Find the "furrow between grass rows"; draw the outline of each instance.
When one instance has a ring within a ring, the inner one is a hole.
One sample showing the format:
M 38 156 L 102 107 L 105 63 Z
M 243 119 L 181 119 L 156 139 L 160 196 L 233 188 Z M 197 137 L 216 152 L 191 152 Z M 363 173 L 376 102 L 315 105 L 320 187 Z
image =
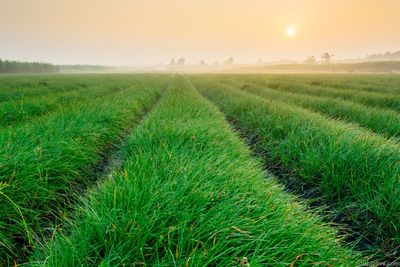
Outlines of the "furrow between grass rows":
M 37 120 L 31 124 L 0 131 L 0 183 L 0 241 L 0 256 L 4 264 L 10 264 L 14 260 L 21 260 L 28 251 L 32 250 L 33 240 L 36 236 L 47 235 L 44 227 L 60 215 L 72 200 L 73 194 L 91 183 L 92 167 L 101 160 L 101 155 L 108 146 L 117 141 L 119 133 L 137 119 L 144 110 L 155 103 L 165 83 L 165 78 L 156 81 L 144 83 L 139 86 L 86 104 L 64 109 L 59 112 Z
M 172 266 L 240 266 L 239 261 L 250 261 L 251 266 L 287 266 L 293 263 L 300 266 L 324 263 L 334 265 L 355 266 L 360 259 L 358 255 L 340 246 L 333 230 L 322 223 L 318 217 L 310 213 L 293 197 L 283 192 L 273 177 L 263 172 L 259 161 L 252 158 L 251 153 L 229 126 L 215 106 L 200 96 L 186 79 L 176 78 L 158 105 L 139 126 L 134 129 L 122 151 L 124 160 L 121 167 L 97 188 L 89 192 L 83 205 L 77 208 L 75 219 L 64 229 L 55 231 L 55 238 L 33 256 L 31 264 L 51 266 L 147 265 Z
M 205 78 L 192 78 L 202 94 L 217 104 L 230 120 L 247 134 L 263 153 L 268 164 L 272 165 L 279 164 L 284 166 L 285 170 L 302 178 L 305 182 L 318 187 L 327 203 L 332 200 L 341 212 L 362 229 L 364 235 L 374 239 L 375 249 L 388 255 L 393 252 L 400 243 L 400 178 L 400 146 L 394 142 L 370 133 L 358 127 L 338 121 L 330 120 L 323 116 L 292 105 L 277 101 L 268 101 L 233 88 L 209 81 Z M 400 255 L 390 255 L 397 258 Z

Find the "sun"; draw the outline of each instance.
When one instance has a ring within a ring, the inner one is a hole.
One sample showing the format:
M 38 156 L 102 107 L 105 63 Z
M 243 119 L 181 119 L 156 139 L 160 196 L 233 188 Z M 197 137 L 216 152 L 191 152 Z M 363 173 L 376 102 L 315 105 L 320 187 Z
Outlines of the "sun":
M 296 33 L 296 29 L 294 27 L 290 26 L 287 28 L 287 35 L 290 37 L 294 36 Z

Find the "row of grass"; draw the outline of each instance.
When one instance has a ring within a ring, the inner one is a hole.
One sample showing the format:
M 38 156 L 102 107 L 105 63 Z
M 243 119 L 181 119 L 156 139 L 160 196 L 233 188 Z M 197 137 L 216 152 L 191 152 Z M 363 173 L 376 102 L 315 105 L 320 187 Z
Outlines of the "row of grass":
M 32 259 L 31 265 L 51 266 L 247 266 L 246 260 L 253 266 L 284 266 L 333 265 L 354 266 L 360 259 L 358 255 L 342 247 L 331 228 L 323 224 L 318 217 L 306 211 L 305 207 L 297 202 L 295 198 L 285 193 L 272 176 L 263 172 L 259 161 L 252 158 L 251 152 L 233 131 L 217 108 L 200 96 L 187 80 L 176 78 L 157 107 L 131 134 L 122 150 L 123 162 L 121 167 L 113 171 L 109 178 L 90 191 L 74 216 L 75 220 L 69 221 L 64 229 L 54 229 L 54 239 L 44 244 Z
M 334 201 L 339 213 L 343 214 L 359 226 L 365 237 L 372 238 L 374 243 L 383 251 L 392 249 L 400 244 L 400 178 L 400 147 L 396 142 L 384 138 L 356 126 L 327 118 L 319 114 L 313 113 L 299 107 L 278 101 L 266 100 L 242 91 L 210 81 L 203 77 L 192 78 L 203 94 L 217 104 L 231 121 L 256 143 L 259 151 L 263 153 L 269 166 L 273 166 L 277 164 L 283 168 L 286 173 L 298 176 L 305 182 L 319 189 L 324 199 L 329 203 Z
M 386 137 L 400 137 L 400 114 L 394 111 L 366 106 L 349 101 L 334 98 L 313 96 L 309 95 L 297 94 L 275 90 L 258 85 L 249 83 L 243 86 L 238 86 L 235 82 L 231 82 L 232 86 L 238 87 L 242 90 L 262 97 L 271 100 L 277 100 L 295 104 L 302 107 L 339 119 L 349 122 L 356 123 Z
M 14 74 L 10 75 L 0 75 L 0 103 L 3 102 L 23 99 L 27 100 L 50 95 L 67 93 L 85 89 L 89 89 L 100 85 L 104 87 L 127 87 L 135 80 L 149 76 L 150 75 L 106 74 L 77 74 L 73 75 L 67 74 L 43 75 L 25 75 Z
M 80 104 L 84 101 L 93 100 L 93 99 L 115 93 L 120 90 L 125 89 L 119 87 L 99 85 L 97 86 L 71 91 L 64 93 L 54 93 L 43 96 L 41 96 L 25 99 L 24 98 L 0 103 L 0 128 L 8 126 L 14 126 L 44 115 L 49 114 L 55 111 L 66 107 L 72 105 Z
M 43 228 L 68 206 L 68 200 L 76 190 L 81 190 L 90 183 L 93 172 L 91 166 L 98 164 L 104 151 L 109 145 L 117 142 L 119 135 L 125 128 L 130 127 L 143 111 L 153 105 L 158 98 L 165 83 L 165 79 L 156 79 L 113 95 L 69 108 L 66 108 L 22 126 L 0 130 L 0 234 L 0 258 L 9 263 L 13 260 L 20 260 L 26 252 L 32 249 L 33 239 L 48 234 Z
M 321 86 L 314 86 L 294 81 L 286 82 L 270 80 L 266 78 L 256 78 L 259 76 L 247 76 L 249 77 L 242 76 L 242 82 L 250 81 L 259 85 L 268 87 L 270 88 L 288 92 L 304 94 L 324 97 L 328 97 L 347 100 L 364 105 L 386 109 L 391 109 L 396 111 L 400 111 L 400 98 L 395 94 L 385 94 L 373 92 L 367 92 L 354 89 L 338 89 Z
M 109 79 L 99 76 L 94 79 L 90 76 L 85 75 L 70 76 L 72 75 L 17 75 L 13 74 L 11 75 L 0 75 L 0 102 L 10 101 L 33 97 L 44 96 L 48 94 L 73 92 L 72 91 L 88 88 L 99 84 L 99 82 L 110 85 L 110 83 L 121 79 Z
M 300 77 L 296 77 L 296 80 L 315 86 L 330 87 L 341 89 L 353 89 L 370 92 L 389 93 L 400 94 L 400 75 L 301 75 Z M 290 79 L 294 80 L 293 77 Z
M 26 122 L 32 122 L 32 120 L 42 116 L 50 114 L 68 106 L 76 105 L 80 105 L 85 101 L 91 101 L 94 99 L 106 96 L 128 88 L 134 86 L 141 86 L 141 84 L 149 80 L 148 75 L 133 75 L 128 77 L 110 76 L 112 83 L 107 82 L 103 83 L 104 77 L 96 83 L 92 81 L 90 82 L 91 86 L 89 87 L 79 87 L 75 90 L 56 90 L 51 92 L 44 96 L 28 97 L 12 101 L 0 102 L 0 128 L 11 126 L 19 125 Z M 74 77 L 69 78 L 73 81 L 80 80 L 80 76 Z M 167 76 L 160 75 L 158 79 L 167 79 Z M 65 86 L 70 86 L 69 84 L 62 80 Z M 61 86 L 61 82 L 56 83 Z
M 256 74 L 247 76 L 254 76 L 258 79 L 264 79 L 269 81 L 282 82 L 290 82 L 301 83 L 324 88 L 328 87 L 332 88 L 348 90 L 353 90 L 386 94 L 400 94 L 400 89 L 399 85 L 400 79 L 400 75 L 378 75 L 372 74 L 368 75 L 362 74 L 363 75 L 323 74 L 267 74 Z

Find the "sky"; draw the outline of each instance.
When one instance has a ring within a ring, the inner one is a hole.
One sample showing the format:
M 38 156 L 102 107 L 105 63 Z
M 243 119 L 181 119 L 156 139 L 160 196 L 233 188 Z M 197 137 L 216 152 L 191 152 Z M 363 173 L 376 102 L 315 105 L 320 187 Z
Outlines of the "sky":
M 335 59 L 358 58 L 373 53 L 400 50 L 400 0 L 200 0 L 196 1 L 190 0 L 0 0 L 0 58 L 29 61 L 38 61 L 65 64 L 137 65 L 167 63 L 173 58 L 185 58 L 187 62 L 198 63 L 201 59 L 209 63 L 232 57 L 239 63 L 252 63 L 259 59 L 270 61 L 285 59 L 301 60 L 313 55 L 318 57 L 324 52 L 334 53 Z

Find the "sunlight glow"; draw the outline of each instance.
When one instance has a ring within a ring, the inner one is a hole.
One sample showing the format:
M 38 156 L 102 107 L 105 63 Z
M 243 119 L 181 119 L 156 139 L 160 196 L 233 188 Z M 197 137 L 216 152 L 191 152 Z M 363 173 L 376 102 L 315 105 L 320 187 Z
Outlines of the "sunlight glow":
M 291 26 L 287 28 L 287 35 L 290 36 L 290 37 L 295 35 L 296 33 L 296 29 L 293 27 Z

